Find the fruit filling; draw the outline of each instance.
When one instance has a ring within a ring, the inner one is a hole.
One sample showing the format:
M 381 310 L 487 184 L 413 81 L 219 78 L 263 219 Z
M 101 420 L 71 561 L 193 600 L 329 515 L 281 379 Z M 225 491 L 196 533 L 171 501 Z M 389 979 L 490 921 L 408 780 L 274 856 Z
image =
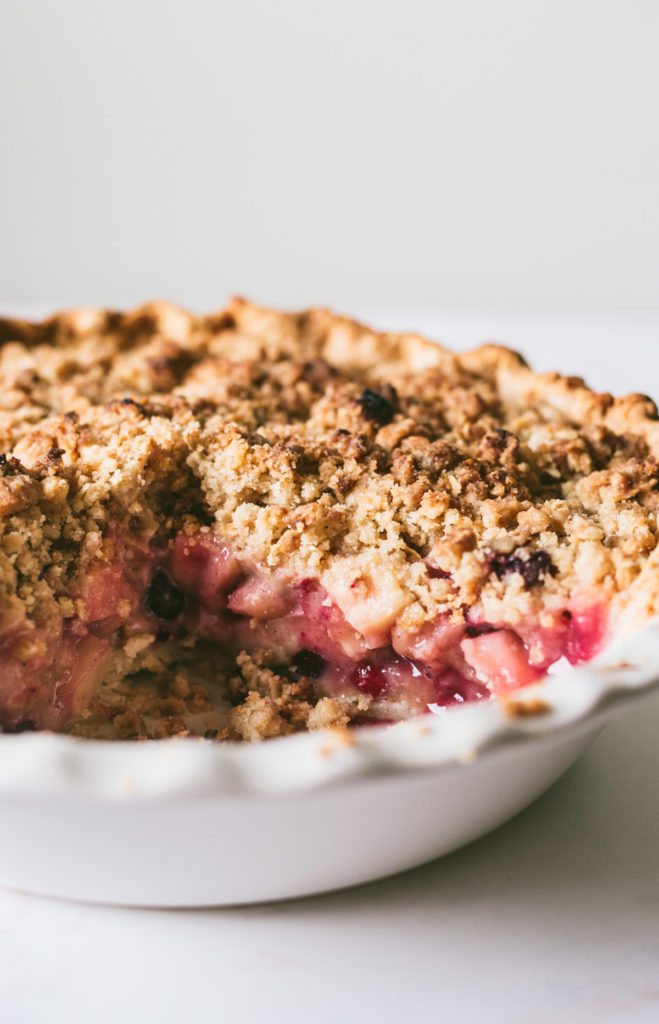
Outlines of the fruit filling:
M 544 615 L 544 623 L 526 621 L 514 625 L 486 621 L 476 606 L 457 622 L 445 614 L 415 630 L 397 622 L 385 629 L 378 602 L 361 602 L 356 610 L 348 582 L 333 580 L 334 598 L 314 579 L 292 580 L 236 558 L 217 531 L 179 532 L 169 545 L 127 543 L 115 534 L 109 546 L 113 556 L 88 575 L 74 601 L 80 613 L 68 620 L 54 621 L 40 631 L 21 628 L 21 623 L 6 623 L 0 643 L 0 688 L 6 729 L 59 728 L 83 719 L 117 661 L 135 660 L 134 672 L 143 675 L 163 656 L 176 659 L 201 647 L 223 679 L 242 657 L 256 656 L 257 673 L 292 686 L 303 684 L 306 696 L 326 703 L 330 722 L 395 721 L 427 712 L 438 713 L 450 705 L 502 696 L 544 677 L 552 665 L 564 657 L 573 666 L 593 657 L 603 644 L 606 625 L 604 607 L 577 599 Z M 238 714 L 233 725 L 248 729 Z

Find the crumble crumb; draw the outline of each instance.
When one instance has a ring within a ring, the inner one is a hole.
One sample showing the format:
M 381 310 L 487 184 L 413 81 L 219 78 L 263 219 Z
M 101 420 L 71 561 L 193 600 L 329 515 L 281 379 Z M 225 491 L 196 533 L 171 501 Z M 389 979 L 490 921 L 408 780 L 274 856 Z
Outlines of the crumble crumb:
M 241 739 L 255 741 L 285 735 L 294 731 L 291 726 L 281 714 L 275 702 L 271 698 L 262 696 L 257 691 L 250 691 L 242 703 L 231 709 L 228 714 L 230 726 L 234 729 Z
M 114 716 L 113 721 L 114 729 L 119 739 L 129 739 L 142 738 L 146 736 L 146 730 L 144 721 L 141 715 L 133 710 L 129 709 Z
M 347 726 L 350 720 L 349 716 L 339 702 L 335 699 L 327 697 L 322 697 L 310 711 L 307 720 L 307 728 L 311 730 L 342 727 Z

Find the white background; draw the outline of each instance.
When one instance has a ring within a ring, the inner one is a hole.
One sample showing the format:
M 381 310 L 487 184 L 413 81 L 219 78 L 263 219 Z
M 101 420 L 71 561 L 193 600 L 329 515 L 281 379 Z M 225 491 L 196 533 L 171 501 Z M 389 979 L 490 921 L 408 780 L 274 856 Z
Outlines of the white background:
M 0 0 L 0 301 L 126 304 L 158 296 L 210 309 L 235 290 L 267 303 L 395 307 L 659 309 L 659 3 L 650 0 L 212 0 Z

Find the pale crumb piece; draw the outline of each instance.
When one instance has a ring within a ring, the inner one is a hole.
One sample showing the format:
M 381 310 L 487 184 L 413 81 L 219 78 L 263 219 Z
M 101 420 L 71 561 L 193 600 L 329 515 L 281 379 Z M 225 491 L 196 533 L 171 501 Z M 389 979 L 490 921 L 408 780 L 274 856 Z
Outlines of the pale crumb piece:
M 151 646 L 155 638 L 153 634 L 147 633 L 141 633 L 130 637 L 126 642 L 123 649 L 125 654 L 132 659 Z
M 328 697 L 320 699 L 314 707 L 310 710 L 307 720 L 307 729 L 314 730 L 328 728 L 335 728 L 339 726 L 346 726 L 350 720 L 345 711 L 337 701 Z
M 523 718 L 541 716 L 550 713 L 552 709 L 550 705 L 545 701 L 539 698 L 530 698 L 526 699 L 520 698 L 510 699 L 502 700 L 502 706 L 506 715 L 511 718 Z
M 292 727 L 284 720 L 274 702 L 269 698 L 260 696 L 256 691 L 250 691 L 243 703 L 230 710 L 228 714 L 229 721 L 231 726 L 243 740 L 257 741 L 287 734 L 293 731 Z

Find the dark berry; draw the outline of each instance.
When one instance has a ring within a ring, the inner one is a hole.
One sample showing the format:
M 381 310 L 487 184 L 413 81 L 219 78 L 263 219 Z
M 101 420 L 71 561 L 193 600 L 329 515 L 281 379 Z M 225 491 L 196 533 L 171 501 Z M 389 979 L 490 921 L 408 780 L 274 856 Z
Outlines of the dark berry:
M 427 562 L 425 564 L 428 577 L 434 579 L 450 579 L 450 573 Z
M 144 604 L 148 611 L 158 618 L 171 621 L 179 617 L 184 610 L 185 602 L 185 594 L 173 583 L 162 569 L 157 569 L 151 579 L 144 597 Z
M 495 631 L 495 627 L 485 623 L 475 625 L 471 624 L 466 626 L 465 631 L 466 637 L 473 638 L 491 633 Z
M 300 650 L 294 657 L 290 666 L 290 671 L 295 679 L 316 679 L 320 677 L 324 669 L 325 663 L 322 657 L 313 651 L 309 650 Z
M 27 719 L 12 726 L 7 726 L 3 729 L 5 733 L 19 734 L 19 733 L 36 731 L 36 724 L 31 720 Z
M 556 575 L 556 570 L 547 551 L 539 550 L 529 553 L 525 558 L 518 554 L 494 553 L 490 559 L 491 571 L 501 580 L 514 573 L 518 573 L 523 577 L 526 587 L 532 587 L 547 575 Z
M 390 385 L 385 385 L 378 390 L 365 387 L 359 400 L 365 417 L 376 422 L 381 426 L 390 423 L 396 413 L 397 395 L 395 388 Z

